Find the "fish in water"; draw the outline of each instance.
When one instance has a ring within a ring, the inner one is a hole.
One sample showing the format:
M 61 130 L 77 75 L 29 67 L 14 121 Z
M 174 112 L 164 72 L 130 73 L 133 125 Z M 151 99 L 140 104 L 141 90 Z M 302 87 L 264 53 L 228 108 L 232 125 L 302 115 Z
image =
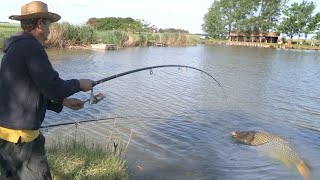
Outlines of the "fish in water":
M 302 176 L 303 176 L 305 180 L 310 180 L 310 167 L 305 160 L 302 159 L 295 151 L 291 149 L 288 142 L 281 138 L 273 134 L 261 131 L 234 131 L 231 133 L 231 137 L 244 144 L 248 145 L 255 146 L 263 153 L 272 158 L 283 162 L 286 166 L 291 167 L 294 165 Z

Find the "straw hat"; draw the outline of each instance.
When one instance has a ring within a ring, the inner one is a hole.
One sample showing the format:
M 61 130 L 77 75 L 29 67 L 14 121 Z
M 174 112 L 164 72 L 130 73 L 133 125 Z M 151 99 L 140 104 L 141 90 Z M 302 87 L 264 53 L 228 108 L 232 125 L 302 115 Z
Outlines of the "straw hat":
M 43 18 L 48 19 L 52 22 L 55 22 L 60 20 L 61 16 L 55 13 L 49 12 L 48 13 L 48 8 L 46 3 L 39 1 L 33 1 L 22 6 L 21 9 L 21 15 L 13 15 L 9 16 L 9 19 L 16 20 L 20 20 L 38 18 Z

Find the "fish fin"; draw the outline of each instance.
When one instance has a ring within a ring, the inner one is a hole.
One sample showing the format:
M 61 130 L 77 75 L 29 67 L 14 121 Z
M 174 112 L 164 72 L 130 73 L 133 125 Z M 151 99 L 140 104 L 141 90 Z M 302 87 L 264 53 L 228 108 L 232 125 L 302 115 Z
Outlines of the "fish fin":
M 304 178 L 304 180 L 311 180 L 309 166 L 302 162 L 297 164 L 296 165 L 297 169 L 299 172 Z

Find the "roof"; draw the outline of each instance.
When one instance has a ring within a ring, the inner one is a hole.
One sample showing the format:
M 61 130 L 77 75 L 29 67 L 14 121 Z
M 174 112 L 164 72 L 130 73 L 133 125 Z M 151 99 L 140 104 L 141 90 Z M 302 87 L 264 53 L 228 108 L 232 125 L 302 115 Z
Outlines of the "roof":
M 253 34 L 253 33 L 249 36 L 257 36 L 272 37 L 279 37 L 277 34 L 277 32 L 261 32 L 258 34 Z M 230 32 L 230 36 L 248 36 L 248 34 L 241 32 Z

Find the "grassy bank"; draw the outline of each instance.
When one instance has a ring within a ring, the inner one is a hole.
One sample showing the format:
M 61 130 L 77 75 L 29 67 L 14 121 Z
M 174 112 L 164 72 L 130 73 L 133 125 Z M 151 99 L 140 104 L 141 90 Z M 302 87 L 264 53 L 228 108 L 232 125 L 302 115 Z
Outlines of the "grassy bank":
M 146 46 L 152 43 L 161 43 L 169 45 L 188 45 L 195 44 L 199 43 L 199 36 L 180 33 L 137 33 L 119 30 L 105 31 L 100 31 L 96 30 L 91 27 L 84 25 L 73 25 L 66 22 L 60 23 L 53 23 L 50 28 L 51 32 L 46 43 L 46 47 L 51 47 L 64 48 L 70 46 L 89 46 L 90 44 L 101 43 L 110 44 L 114 44 L 120 47 Z M 0 48 L 2 45 L 4 39 L 9 37 L 15 34 L 16 32 L 21 31 L 19 24 L 0 23 Z
M 128 174 L 127 174 L 125 161 L 122 157 L 118 150 L 116 153 L 112 150 L 113 146 L 102 147 L 102 146 L 85 143 L 85 141 L 76 142 L 75 139 L 71 141 L 67 141 L 63 143 L 59 142 L 54 143 L 46 147 L 47 155 L 52 175 L 54 180 L 68 180 L 74 179 L 81 180 L 92 179 L 90 180 L 100 179 L 121 180 L 128 179 Z
M 47 46 L 52 47 L 61 47 L 59 48 L 70 46 L 86 46 L 92 44 L 99 43 L 110 44 L 114 44 L 120 47 L 146 46 L 152 43 L 161 43 L 169 45 L 183 45 L 198 44 L 199 40 L 198 36 L 179 33 L 137 33 L 119 30 L 105 31 L 99 31 L 87 26 L 82 26 L 72 25 L 68 23 L 56 23 L 51 25 L 51 32 L 47 42 Z

